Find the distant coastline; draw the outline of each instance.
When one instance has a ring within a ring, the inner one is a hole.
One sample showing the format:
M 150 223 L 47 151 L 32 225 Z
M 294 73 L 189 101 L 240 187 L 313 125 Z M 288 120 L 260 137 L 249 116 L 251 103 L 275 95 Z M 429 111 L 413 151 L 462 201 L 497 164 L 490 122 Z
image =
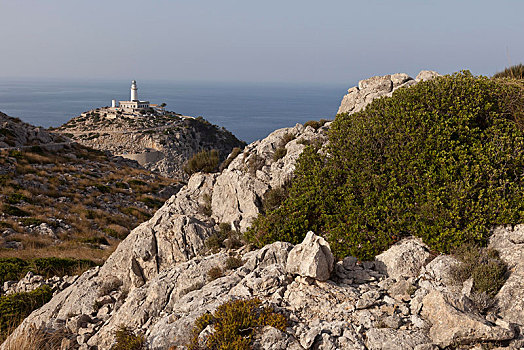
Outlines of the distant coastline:
M 336 108 L 346 91 L 348 84 L 266 84 L 244 83 L 175 83 L 149 81 L 141 79 L 141 92 L 159 103 L 165 102 L 168 109 L 187 115 L 196 116 L 202 115 L 211 122 L 232 131 L 237 137 L 247 142 L 263 138 L 276 129 L 323 118 L 333 119 L 336 113 Z M 75 81 L 24 79 L 8 79 L 0 81 L 0 111 L 32 124 L 47 127 L 57 127 L 83 112 L 93 108 L 109 105 L 111 98 L 126 98 L 122 94 L 126 92 L 130 81 Z

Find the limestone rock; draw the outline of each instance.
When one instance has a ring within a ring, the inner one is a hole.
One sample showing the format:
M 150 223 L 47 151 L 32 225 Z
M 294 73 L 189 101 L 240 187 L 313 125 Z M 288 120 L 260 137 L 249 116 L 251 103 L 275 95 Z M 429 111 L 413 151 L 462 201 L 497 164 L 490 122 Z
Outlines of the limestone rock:
M 388 276 L 392 277 L 398 280 L 402 277 L 406 278 L 418 276 L 420 270 L 430 256 L 428 248 L 418 239 L 413 238 L 409 238 L 399 242 L 386 251 L 376 257 L 376 261 L 382 271 L 388 274 Z
M 334 257 L 327 242 L 321 237 L 317 236 L 311 231 L 307 233 L 307 234 L 303 242 L 293 248 L 289 254 L 287 261 L 286 269 L 288 273 L 309 277 L 322 281 L 327 280 L 330 276 L 333 269 Z
M 390 75 L 381 76 L 377 76 L 367 79 L 359 81 L 358 86 L 348 89 L 348 93 L 343 97 L 340 105 L 337 114 L 344 113 L 355 113 L 362 110 L 375 99 L 383 97 L 390 97 L 394 91 L 402 87 L 408 87 L 413 85 L 420 81 L 432 79 L 440 74 L 432 71 L 422 71 L 417 75 L 417 79 L 414 80 L 405 73 L 398 73 Z
M 448 303 L 444 295 L 440 292 L 436 291 L 431 291 L 423 300 L 422 315 L 431 322 L 430 336 L 433 342 L 438 344 L 443 347 L 453 344 L 466 344 L 485 341 L 501 341 L 513 339 L 515 335 L 514 330 L 497 326 L 474 314 L 463 312 Z
M 366 345 L 371 350 L 412 350 L 418 345 L 427 343 L 429 340 L 424 333 L 416 332 L 412 332 L 404 330 L 398 330 L 387 328 L 371 328 L 366 334 L 367 338 Z
M 510 273 L 508 279 L 496 296 L 497 303 L 500 314 L 506 321 L 520 325 L 521 329 L 524 330 L 524 224 L 513 227 L 505 226 L 500 226 L 494 229 L 492 236 L 490 238 L 489 247 L 497 250 L 504 261 L 507 265 Z
M 426 70 L 424 70 L 420 72 L 415 79 L 417 82 L 430 80 L 440 76 L 440 74 L 434 71 Z

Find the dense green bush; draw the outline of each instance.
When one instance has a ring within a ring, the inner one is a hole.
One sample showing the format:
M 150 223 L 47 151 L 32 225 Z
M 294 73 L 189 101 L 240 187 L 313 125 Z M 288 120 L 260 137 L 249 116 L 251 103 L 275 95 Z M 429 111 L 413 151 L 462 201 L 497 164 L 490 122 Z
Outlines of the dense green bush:
M 42 275 L 46 278 L 54 276 L 61 276 L 74 274 L 80 270 L 95 266 L 96 264 L 90 260 L 78 259 L 58 258 L 53 257 L 49 258 L 40 258 L 28 260 L 24 260 L 17 258 L 0 258 L 0 283 L 10 280 L 19 280 L 24 277 L 26 273 L 30 271 L 38 275 Z
M 219 170 L 221 171 L 227 168 L 236 157 L 242 152 L 242 148 L 238 147 L 234 147 L 227 159 L 220 165 Z
M 40 307 L 49 301 L 52 296 L 52 292 L 49 286 L 44 286 L 29 292 L 17 293 L 0 297 L 0 342 L 7 336 L 9 331 L 13 329 L 26 317 L 34 310 Z
M 307 147 L 299 159 L 289 196 L 278 209 L 259 217 L 247 234 L 248 239 L 260 246 L 280 239 L 298 244 L 309 230 L 325 235 L 337 257 L 352 255 L 364 259 L 370 259 L 402 237 L 412 235 L 419 236 L 432 248 L 445 253 L 465 242 L 485 243 L 492 225 L 522 222 L 524 214 L 523 188 L 524 148 L 524 134 L 519 125 L 524 104 L 524 87 L 504 81 L 472 76 L 468 71 L 420 83 L 413 87 L 396 91 L 391 98 L 377 99 L 363 111 L 350 115 L 338 115 L 331 127 L 327 154 L 312 146 Z
M 208 173 L 217 171 L 220 162 L 219 153 L 217 150 L 212 150 L 210 151 L 204 150 L 195 154 L 193 157 L 189 159 L 187 163 L 184 167 L 184 171 L 189 175 L 191 175 L 197 172 L 204 172 Z
M 505 78 L 520 79 L 524 79 L 524 64 L 517 64 L 519 65 L 514 65 L 505 69 L 504 71 L 500 72 L 497 73 L 493 75 L 493 78 Z
M 218 307 L 214 314 L 207 313 L 198 318 L 193 329 L 193 337 L 191 342 L 187 347 L 191 350 L 202 349 L 198 343 L 198 335 L 209 325 L 214 325 L 214 331 L 210 336 L 205 339 L 205 349 L 242 350 L 246 350 L 251 349 L 251 344 L 254 333 L 264 326 L 271 326 L 285 332 L 288 322 L 284 315 L 277 313 L 270 307 L 262 307 L 260 299 L 249 299 L 247 300 L 238 300 L 227 302 Z

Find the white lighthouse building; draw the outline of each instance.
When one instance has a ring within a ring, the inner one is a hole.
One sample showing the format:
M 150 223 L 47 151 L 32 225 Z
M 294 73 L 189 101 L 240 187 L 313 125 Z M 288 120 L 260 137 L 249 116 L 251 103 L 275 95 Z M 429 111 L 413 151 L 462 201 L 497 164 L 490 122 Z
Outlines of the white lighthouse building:
M 119 108 L 126 112 L 135 112 L 133 111 L 141 110 L 152 107 L 149 101 L 140 101 L 138 98 L 138 93 L 137 84 L 135 80 L 133 80 L 131 86 L 131 91 L 130 100 L 128 101 L 119 101 Z

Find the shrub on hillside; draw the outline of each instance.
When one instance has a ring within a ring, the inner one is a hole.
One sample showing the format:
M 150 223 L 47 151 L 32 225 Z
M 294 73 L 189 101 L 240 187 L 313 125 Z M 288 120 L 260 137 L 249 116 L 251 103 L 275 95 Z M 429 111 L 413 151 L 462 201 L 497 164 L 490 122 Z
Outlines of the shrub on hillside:
M 111 347 L 111 350 L 139 350 L 144 349 L 144 345 L 145 341 L 143 334 L 135 334 L 131 328 L 120 326 L 118 330 L 115 331 L 116 344 Z
M 26 317 L 34 310 L 40 307 L 49 301 L 52 296 L 52 292 L 49 286 L 46 285 L 30 292 L 17 293 L 0 297 L 0 341 L 4 340 L 7 335 L 9 330 L 13 329 Z
M 520 79 L 524 79 L 524 64 L 517 64 L 519 65 L 514 65 L 505 69 L 506 70 L 497 73 L 493 75 L 493 78 L 503 78 Z
M 49 258 L 40 258 L 28 260 L 24 260 L 17 258 L 0 258 L 0 283 L 10 280 L 19 280 L 25 276 L 29 271 L 47 278 L 54 276 L 72 275 L 96 265 L 93 261 L 80 259 L 57 258 L 53 257 Z
M 218 307 L 214 314 L 207 313 L 198 318 L 195 322 L 193 330 L 193 337 L 191 343 L 186 346 L 191 350 L 202 349 L 199 345 L 199 334 L 209 325 L 214 326 L 214 332 L 204 339 L 206 349 L 234 349 L 236 350 L 251 349 L 251 342 L 255 333 L 265 326 L 272 326 L 284 332 L 288 323 L 285 316 L 276 312 L 270 307 L 262 307 L 260 299 L 249 299 L 247 300 L 238 300 L 227 302 Z
M 327 152 L 318 152 L 318 147 L 308 146 L 299 159 L 289 196 L 279 208 L 259 217 L 247 234 L 247 238 L 259 246 L 278 240 L 300 243 L 309 229 L 325 236 L 338 257 L 352 255 L 362 259 L 370 259 L 404 236 L 414 235 L 420 237 L 433 249 L 446 253 L 466 242 L 485 243 L 492 225 L 521 223 L 524 215 L 524 133 L 516 121 L 524 103 L 524 87 L 503 81 L 472 76 L 468 71 L 420 83 L 413 87 L 396 91 L 391 98 L 378 99 L 360 113 L 338 115 L 331 127 Z
M 219 161 L 220 163 L 218 150 L 210 150 L 212 151 L 203 150 L 192 157 L 188 161 L 184 167 L 184 171 L 190 176 L 197 172 L 205 172 L 207 173 L 214 172 L 218 171 Z

